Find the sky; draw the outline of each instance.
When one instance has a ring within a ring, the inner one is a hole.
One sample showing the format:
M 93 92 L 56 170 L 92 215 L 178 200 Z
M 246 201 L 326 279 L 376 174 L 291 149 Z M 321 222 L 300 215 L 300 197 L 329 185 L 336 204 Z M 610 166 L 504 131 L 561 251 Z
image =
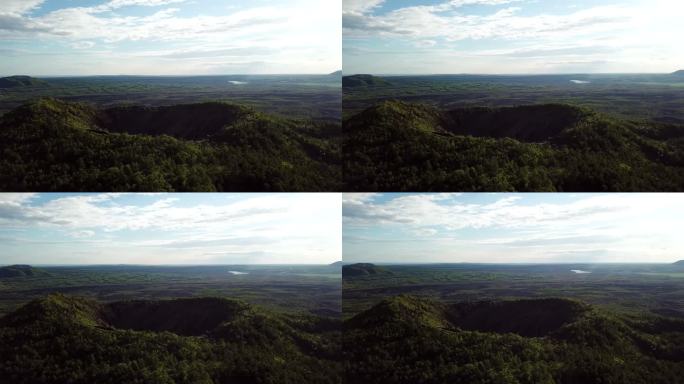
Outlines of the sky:
M 500 194 L 473 193 L 469 194 L 343 194 L 343 258 L 345 262 L 398 263 L 587 263 L 615 262 L 622 263 L 638 262 L 671 263 L 684 258 L 684 194 L 564 194 L 556 193 Z
M 668 73 L 684 68 L 684 52 L 681 48 L 681 37 L 684 33 L 681 17 L 684 13 L 684 2 L 677 0 L 343 0 L 343 58 L 345 74 L 365 73 L 380 74 L 454 74 L 459 73 L 498 74 L 601 73 Z
M 0 0 L 0 75 L 58 76 L 63 75 L 172 75 L 329 73 L 341 69 L 341 0 L 33 0 Z
M 228 193 L 208 194 L 19 194 L 1 193 L 0 198 L 0 264 L 64 265 L 71 264 L 193 264 L 327 264 L 341 260 L 341 195 L 332 193 L 304 194 L 242 194 Z

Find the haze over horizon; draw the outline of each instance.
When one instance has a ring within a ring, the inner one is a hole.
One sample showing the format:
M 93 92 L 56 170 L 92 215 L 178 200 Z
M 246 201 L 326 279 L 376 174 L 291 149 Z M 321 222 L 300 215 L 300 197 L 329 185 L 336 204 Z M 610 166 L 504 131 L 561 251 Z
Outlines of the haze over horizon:
M 3 0 L 0 10 L 0 75 L 63 76 L 122 75 L 195 75 L 232 74 L 326 74 L 341 69 L 341 0 L 321 2 L 314 0 L 233 1 L 228 3 L 220 0 Z
M 577 0 L 569 2 L 558 0 L 539 1 L 533 0 L 345 0 L 343 6 L 343 56 L 345 73 L 398 74 L 565 74 L 596 73 L 669 73 L 683 68 L 684 54 L 678 47 L 677 36 L 684 35 L 684 27 L 678 17 L 684 12 L 684 3 L 671 0 Z
M 252 193 L 246 194 L 202 193 L 120 194 L 4 193 L 0 198 L 0 265 L 24 264 L 37 265 L 58 264 L 62 265 L 125 264 L 149 265 L 290 264 L 328 264 L 341 259 L 341 224 L 339 216 L 341 202 L 339 194 L 270 194 Z
M 542 263 L 670 263 L 684 259 L 684 242 L 679 233 L 684 223 L 684 197 L 677 194 L 566 194 L 550 193 L 528 194 L 488 194 L 476 193 L 454 194 L 416 194 L 393 193 L 389 194 L 343 194 L 343 260 L 347 263 L 363 262 L 392 263 Z

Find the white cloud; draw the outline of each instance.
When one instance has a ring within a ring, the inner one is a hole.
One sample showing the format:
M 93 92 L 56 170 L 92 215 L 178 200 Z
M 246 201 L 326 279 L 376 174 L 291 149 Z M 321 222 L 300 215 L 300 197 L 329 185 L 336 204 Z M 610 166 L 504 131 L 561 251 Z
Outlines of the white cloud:
M 522 196 L 505 196 L 493 203 L 483 204 L 462 203 L 456 200 L 444 203 L 444 198 L 429 194 L 415 194 L 401 195 L 383 203 L 357 201 L 350 205 L 345 201 L 345 219 L 352 225 L 403 224 L 417 227 L 432 226 L 440 226 L 452 229 L 496 227 L 516 227 L 548 225 L 566 220 L 591 220 L 598 216 L 628 210 L 634 202 L 627 196 L 600 195 L 566 204 L 556 204 L 544 203 L 532 205 L 515 204 Z M 661 201 L 657 206 L 663 206 Z
M 372 260 L 417 262 L 424 261 L 527 262 L 538 261 L 672 261 L 683 258 L 684 245 L 679 238 L 678 231 L 684 224 L 684 198 L 678 194 L 604 194 L 567 197 L 555 194 L 543 195 L 502 194 L 489 203 L 472 202 L 472 195 L 466 194 L 465 198 L 438 199 L 429 194 L 403 194 L 375 196 L 371 199 L 357 199 L 346 194 L 344 204 L 345 258 L 354 261 Z
M 638 15 L 631 8 L 618 6 L 599 6 L 581 10 L 566 15 L 546 14 L 523 16 L 517 16 L 520 8 L 507 8 L 488 15 L 468 15 L 460 13 L 442 13 L 449 8 L 466 4 L 459 1 L 456 5 L 448 3 L 435 6 L 416 6 L 401 8 L 379 16 L 368 14 L 361 15 L 355 14 L 345 18 L 344 28 L 346 36 L 360 36 L 377 35 L 391 37 L 406 37 L 418 39 L 442 38 L 448 41 L 458 41 L 468 39 L 482 39 L 495 38 L 506 39 L 567 37 L 568 35 L 579 36 L 626 26 Z
M 159 6 L 172 4 L 184 2 L 188 0 L 112 0 L 107 3 L 103 6 L 110 9 L 114 9 L 123 7 L 128 6 Z
M 684 32 L 682 24 L 676 16 L 684 12 L 684 3 L 672 0 L 588 3 L 574 8 L 539 2 L 533 7 L 528 1 L 496 1 L 460 0 L 429 5 L 408 6 L 387 12 L 373 12 L 372 8 L 361 12 L 344 12 L 345 67 L 351 73 L 514 73 L 620 73 L 671 72 L 680 66 L 684 56 L 676 38 Z M 498 8 L 480 7 L 475 10 L 462 6 L 471 4 L 492 5 Z M 487 54 L 497 51 L 513 53 L 496 56 Z M 424 41 L 436 41 L 435 46 L 425 47 Z M 414 55 L 416 47 L 426 49 L 419 55 Z M 527 52 L 537 56 L 522 56 Z
M 39 263 L 59 263 L 77 252 L 90 252 L 90 257 L 80 262 L 89 263 L 227 263 L 236 255 L 244 255 L 243 262 L 256 263 L 327 263 L 341 259 L 341 194 L 255 194 L 243 195 L 221 194 L 176 194 L 153 196 L 118 194 L 92 194 L 88 195 L 68 195 L 39 202 L 27 197 L 6 197 L 13 206 L 6 211 L 0 203 L 0 236 L 15 239 L 0 245 L 0 263 L 8 257 L 32 256 Z M 49 248 L 49 256 L 43 253 Z
M 452 0 L 447 3 L 453 7 L 460 7 L 466 5 L 499 5 L 511 3 L 515 2 L 524 1 L 522 0 Z
M 435 46 L 438 43 L 434 40 L 421 40 L 414 43 L 414 45 L 418 48 L 427 48 Z
M 341 66 L 341 0 L 317 1 L 309 0 L 269 5 L 254 4 L 221 13 L 188 15 L 183 9 L 198 4 L 177 0 L 114 0 L 91 6 L 71 6 L 55 10 L 39 16 L 15 13 L 5 15 L 0 12 L 0 40 L 22 42 L 27 50 L 34 53 L 23 60 L 32 62 L 29 67 L 40 67 L 44 61 L 37 60 L 50 45 L 86 49 L 95 44 L 103 48 L 73 55 L 68 52 L 48 52 L 51 58 L 51 66 L 41 71 L 50 74 L 63 73 L 83 75 L 117 73 L 153 74 L 162 70 L 164 74 L 270 73 L 327 73 Z M 201 57 L 182 57 L 171 63 L 163 56 L 190 51 L 219 53 L 228 49 L 243 53 L 240 58 L 229 54 L 212 56 L 211 60 Z M 0 71 L 4 72 L 31 71 L 16 58 L 12 63 L 0 63 Z M 127 15 L 118 9 L 134 5 L 150 7 L 149 11 L 141 14 Z M 148 52 L 159 49 L 157 57 L 151 57 Z M 136 45 L 124 45 L 125 42 L 136 42 Z M 336 11 L 334 4 L 340 5 Z
M 2 0 L 2 3 L 0 5 L 0 14 L 23 14 L 29 11 L 38 7 L 46 1 L 44 0 Z
M 71 232 L 70 235 L 71 237 L 79 239 L 82 238 L 86 238 L 91 237 L 95 235 L 95 232 L 90 230 L 81 230 L 83 231 L 79 231 Z
M 91 48 L 95 46 L 95 43 L 91 41 L 79 41 L 71 44 L 70 45 L 72 48 L 77 49 L 87 49 Z
M 385 2 L 385 0 L 343 0 L 343 12 L 348 13 L 365 13 L 370 11 L 379 6 Z
M 8 193 L 0 193 L 0 205 L 20 205 L 35 198 L 38 195 L 35 193 L 12 193 L 6 192 Z

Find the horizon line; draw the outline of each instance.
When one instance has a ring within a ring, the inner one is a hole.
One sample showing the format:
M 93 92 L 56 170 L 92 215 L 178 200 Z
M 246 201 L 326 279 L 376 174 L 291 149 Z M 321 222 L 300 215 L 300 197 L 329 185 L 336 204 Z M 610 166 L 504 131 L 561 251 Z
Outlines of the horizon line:
M 636 261 L 623 261 L 613 262 L 615 261 L 605 262 L 600 261 L 586 262 L 579 261 L 575 262 L 394 262 L 380 261 L 370 262 L 366 261 L 350 262 L 344 262 L 350 264 L 366 264 L 389 265 L 461 265 L 465 264 L 476 265 L 563 265 L 586 264 L 660 264 L 667 265 L 674 264 L 680 261 L 684 261 L 684 259 L 680 259 L 672 262 Z
M 147 266 L 174 266 L 172 267 L 181 266 L 327 266 L 331 264 L 337 263 L 340 261 L 336 261 L 329 263 L 272 263 L 234 264 L 129 264 L 125 263 L 111 264 L 102 263 L 86 264 L 49 264 L 27 263 L 0 264 L 0 268 L 4 267 L 22 265 L 45 267 L 56 266 Z
M 75 77 L 201 77 L 224 76 L 319 76 L 328 76 L 340 71 L 342 70 L 335 70 L 337 71 L 314 73 L 261 73 L 257 74 L 243 73 L 201 74 L 114 74 L 80 75 L 57 74 L 43 75 L 15 74 L 0 75 L 0 77 L 4 77 L 25 76 L 37 78 L 52 78 Z
M 381 76 L 547 76 L 570 75 L 672 75 L 682 70 L 676 70 L 671 72 L 567 72 L 545 73 L 536 73 L 532 72 L 528 73 L 475 73 L 469 72 L 437 73 L 383 73 L 361 72 L 350 74 L 344 76 L 368 75 Z

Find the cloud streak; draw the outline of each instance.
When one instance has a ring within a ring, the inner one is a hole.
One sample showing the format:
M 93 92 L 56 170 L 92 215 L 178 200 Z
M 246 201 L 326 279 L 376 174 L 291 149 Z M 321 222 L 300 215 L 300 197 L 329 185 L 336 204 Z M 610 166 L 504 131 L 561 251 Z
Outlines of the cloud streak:
M 684 257 L 684 241 L 680 240 L 677 230 L 684 222 L 684 197 L 678 195 L 636 194 L 599 194 L 571 196 L 560 194 L 500 194 L 496 195 L 470 194 L 451 196 L 440 194 L 408 194 L 362 195 L 345 194 L 343 205 L 345 261 L 446 262 L 492 262 L 647 261 L 673 261 Z M 602 250 L 594 253 L 579 252 L 588 248 Z M 560 250 L 573 257 L 558 256 Z
M 127 66 L 139 68 L 134 74 L 202 74 L 217 73 L 218 68 L 234 67 L 234 73 L 258 73 L 263 70 L 280 73 L 328 73 L 341 67 L 341 30 L 339 9 L 329 6 L 341 0 L 322 3 L 314 0 L 304 0 L 295 2 L 275 1 L 262 5 L 244 1 L 229 9 L 223 2 L 212 0 L 104 0 L 98 4 L 90 6 L 75 6 L 73 2 L 62 1 L 59 8 L 37 13 L 44 5 L 42 1 L 12 2 L 0 9 L 0 49 L 18 46 L 30 53 L 0 64 L 0 71 L 8 74 L 21 73 L 35 67 L 29 74 L 38 75 L 45 73 L 52 75 L 59 71 L 69 75 L 120 74 L 123 61 Z M 182 56 L 193 53 L 207 55 L 221 61 L 210 67 L 188 61 L 171 67 L 165 58 L 188 59 L 208 56 Z M 60 55 L 60 60 L 51 60 L 51 69 L 30 57 L 49 55 Z M 246 62 L 272 62 L 271 69 L 250 67 Z M 85 67 L 77 73 L 68 73 L 69 63 L 77 63 Z M 218 11 L 206 11 L 211 7 L 220 7 Z M 156 58 L 145 53 L 157 51 Z M 55 70 L 57 64 L 62 64 L 64 69 Z M 249 60 L 235 59 L 237 55 Z
M 74 255 L 85 255 L 78 259 L 85 264 L 119 263 L 166 264 L 200 264 L 213 262 L 212 254 L 260 254 L 249 263 L 327 263 L 341 259 L 340 194 L 166 194 L 151 196 L 132 194 L 98 194 L 34 195 L 14 194 L 0 196 L 0 237 L 7 239 L 0 244 L 0 264 L 23 263 L 50 264 L 72 262 Z
M 678 67 L 684 56 L 677 48 L 678 43 L 666 30 L 676 34 L 684 33 L 682 25 L 672 16 L 672 12 L 684 11 L 684 5 L 673 0 L 607 2 L 602 0 L 572 8 L 549 3 L 526 0 L 456 0 L 427 5 L 418 0 L 409 5 L 390 7 L 391 3 L 379 2 L 353 2 L 349 7 L 345 6 L 343 17 L 343 32 L 346 52 L 345 69 L 348 73 L 547 73 L 568 70 L 579 56 L 584 58 L 575 68 L 590 68 L 589 72 L 669 72 Z M 501 57 L 488 56 L 485 52 L 502 51 L 539 53 L 538 56 L 505 54 Z M 650 59 L 656 52 L 667 59 L 657 63 Z M 558 60 L 549 60 L 550 56 L 563 57 L 564 66 L 557 64 Z M 367 50 L 366 61 L 353 51 Z

